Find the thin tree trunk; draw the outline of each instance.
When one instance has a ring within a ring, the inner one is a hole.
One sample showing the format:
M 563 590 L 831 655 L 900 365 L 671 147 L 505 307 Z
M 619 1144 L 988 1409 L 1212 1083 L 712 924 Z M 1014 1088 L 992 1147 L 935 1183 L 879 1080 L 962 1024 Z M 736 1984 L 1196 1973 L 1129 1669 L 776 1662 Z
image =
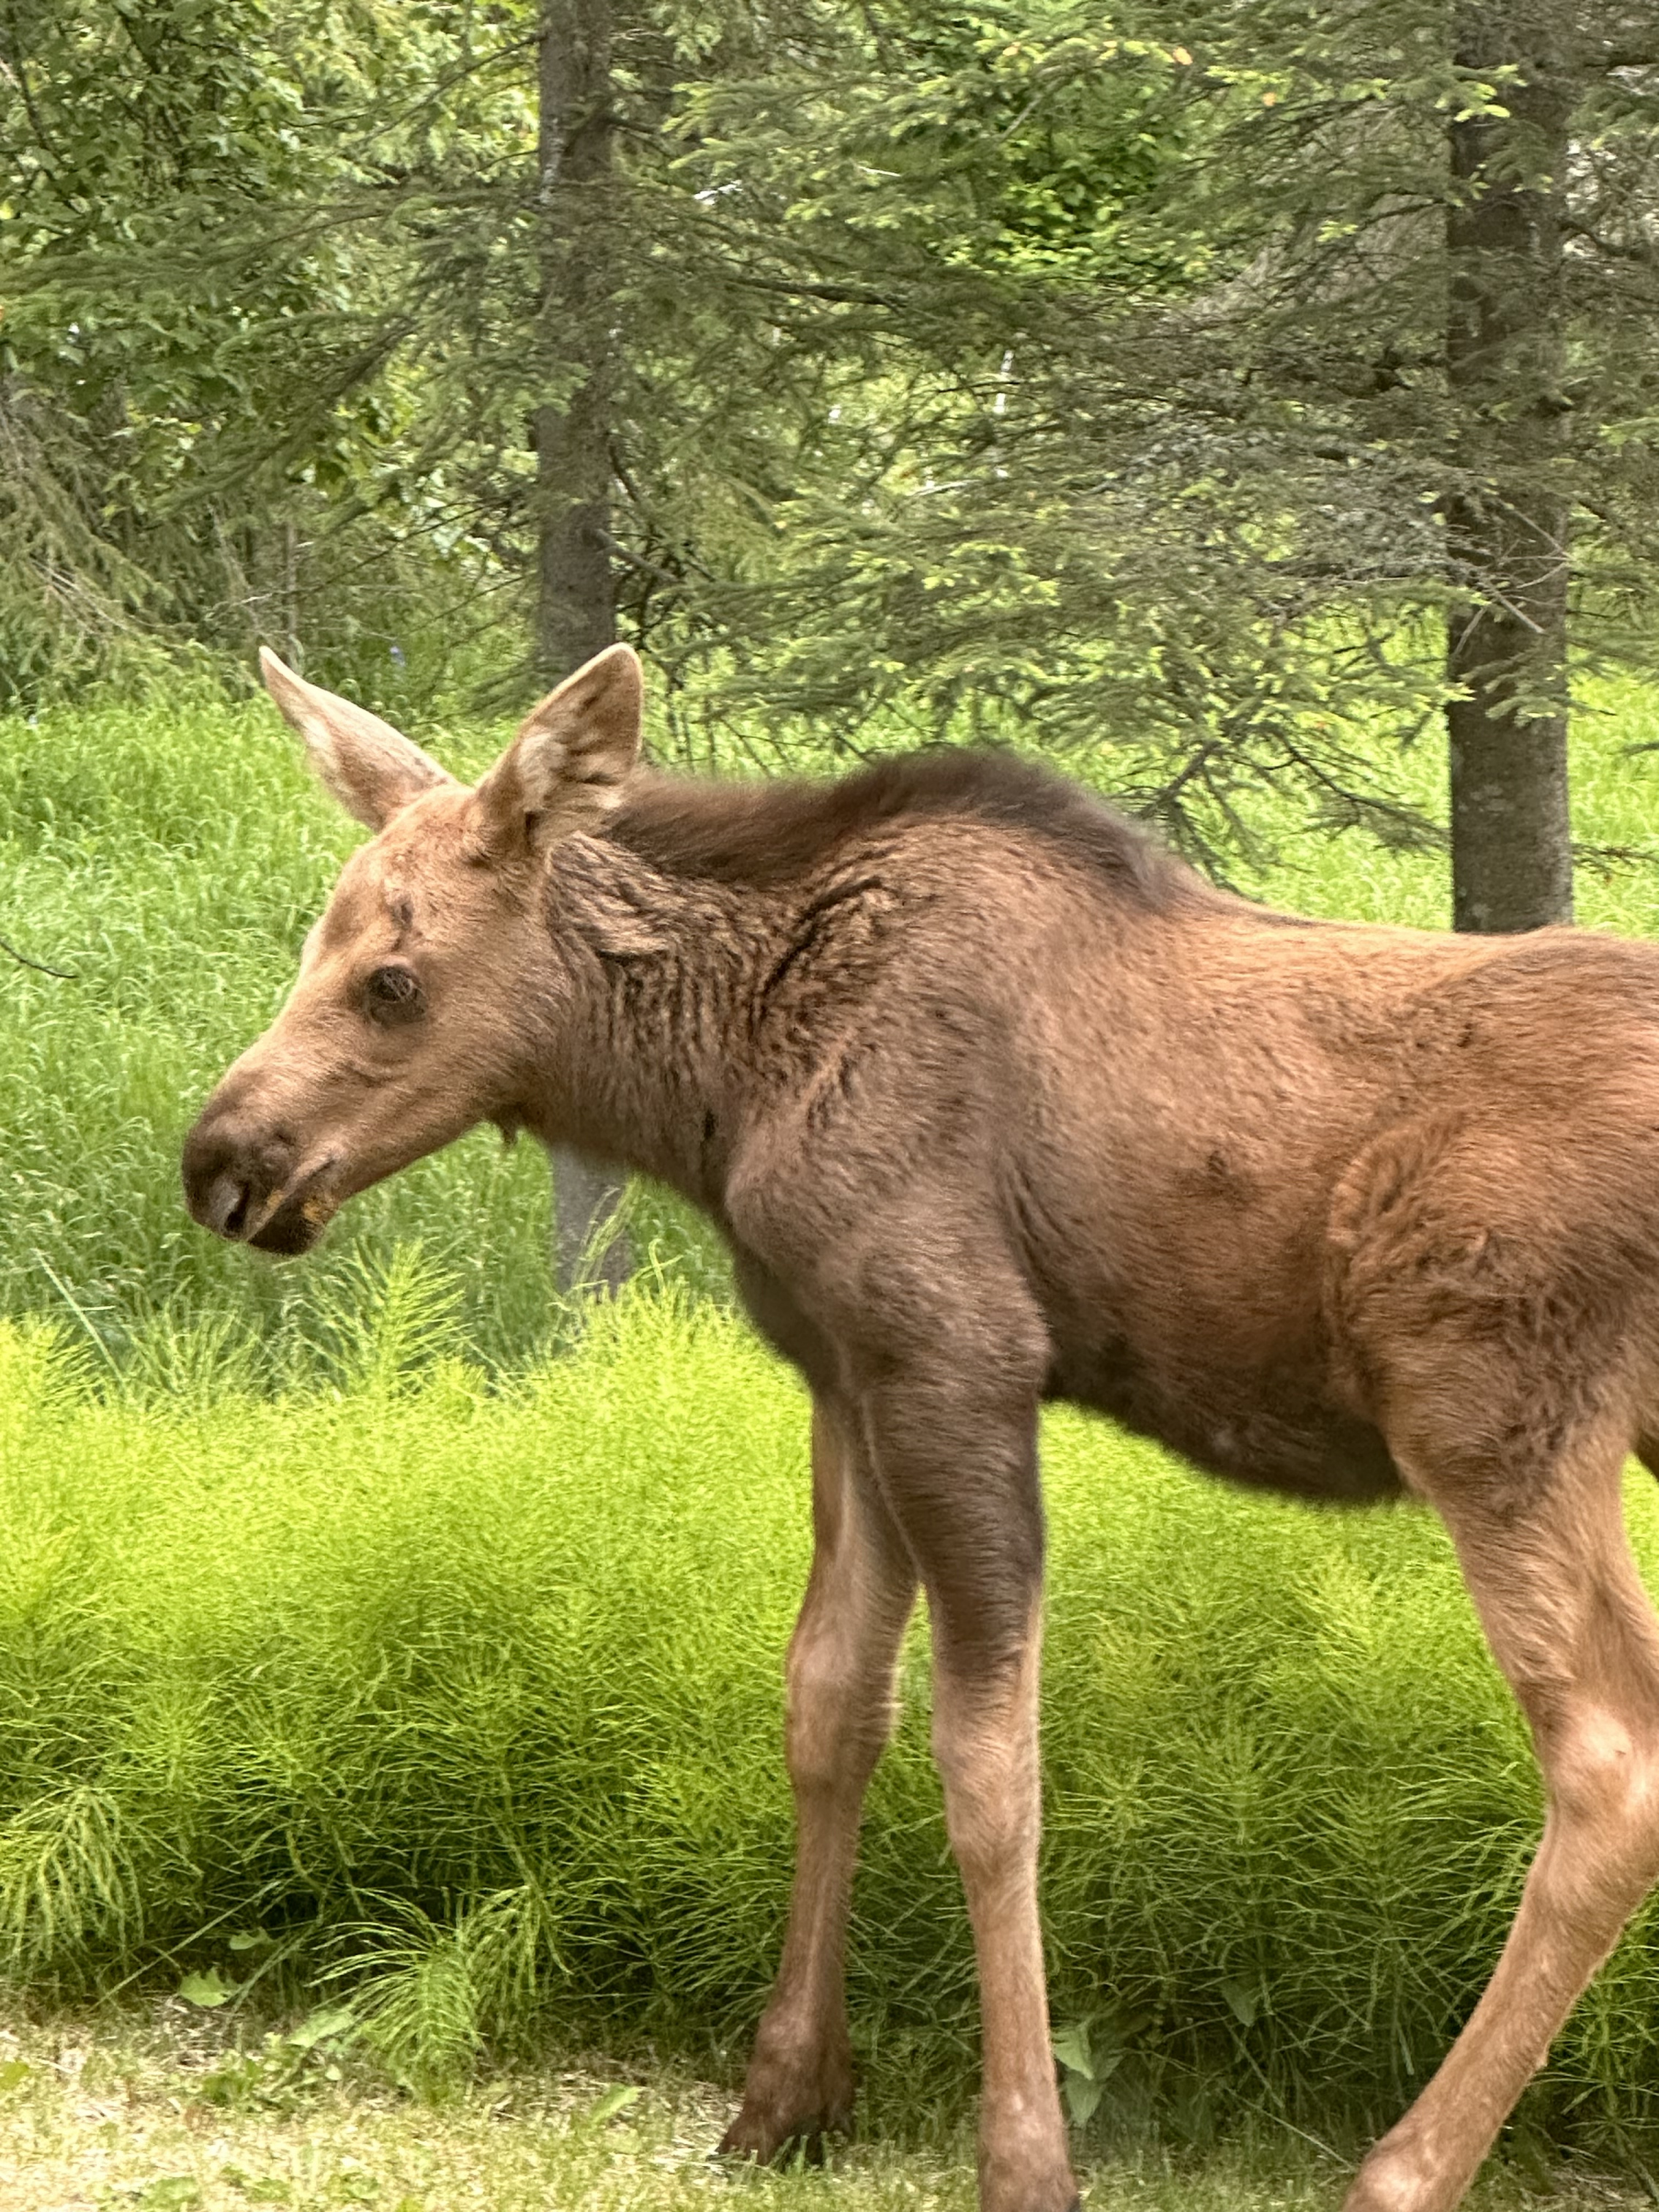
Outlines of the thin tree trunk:
M 554 1271 L 563 1292 L 603 1290 L 614 1293 L 623 1285 L 631 1270 L 632 1256 L 629 1239 L 617 1217 L 626 1187 L 588 1157 L 565 1146 L 552 1152 L 555 1205 Z
M 297 526 L 291 519 L 281 524 L 281 584 L 279 605 L 283 659 L 294 668 L 301 665 L 299 590 L 299 554 Z
M 535 410 L 538 541 L 534 656 L 538 678 L 550 685 L 616 640 L 615 586 L 609 550 L 610 428 L 615 307 L 610 232 L 615 191 L 611 0 L 543 0 L 538 58 L 542 370 L 559 392 Z M 560 1147 L 552 1152 L 555 1209 L 554 1267 L 561 1291 L 621 1285 L 632 1260 L 624 1231 L 604 1235 L 620 1206 L 624 1186 L 576 1152 Z
M 616 598 L 609 548 L 610 441 L 615 312 L 612 240 L 616 189 L 611 43 L 612 0 L 543 0 L 539 50 L 539 140 L 543 373 L 562 388 L 535 410 L 538 539 L 536 653 L 539 673 L 550 684 L 616 640 Z
M 1459 64 L 1486 76 L 1509 64 L 1521 73 L 1499 90 L 1507 115 L 1467 117 L 1450 125 L 1450 161 L 1455 195 L 1448 216 L 1448 370 L 1458 485 L 1444 507 L 1453 577 L 1468 592 L 1449 616 L 1448 674 L 1461 693 L 1448 703 L 1454 922 L 1460 931 L 1511 932 L 1572 920 L 1572 860 L 1568 799 L 1566 643 L 1570 505 L 1565 486 L 1562 206 L 1572 84 L 1552 0 L 1492 4 L 1463 4 L 1457 17 Z

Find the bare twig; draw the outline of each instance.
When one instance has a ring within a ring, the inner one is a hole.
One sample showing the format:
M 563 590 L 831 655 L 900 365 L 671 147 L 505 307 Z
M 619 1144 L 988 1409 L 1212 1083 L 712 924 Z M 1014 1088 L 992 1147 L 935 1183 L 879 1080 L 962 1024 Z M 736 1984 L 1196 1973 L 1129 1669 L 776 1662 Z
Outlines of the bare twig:
M 79 980 L 78 971 L 66 971 L 38 961 L 26 955 L 3 938 L 0 936 L 0 949 L 24 967 L 60 980 Z

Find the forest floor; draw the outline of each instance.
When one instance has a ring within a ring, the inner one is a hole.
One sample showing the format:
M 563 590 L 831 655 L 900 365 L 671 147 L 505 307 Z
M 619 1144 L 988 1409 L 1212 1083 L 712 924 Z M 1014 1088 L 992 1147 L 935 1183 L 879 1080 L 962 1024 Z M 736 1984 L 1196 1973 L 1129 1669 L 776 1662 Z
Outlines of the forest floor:
M 243 2077 L 244 2094 L 226 2102 L 227 2023 L 173 1998 L 152 2008 L 0 2027 L 0 2203 L 7 2212 L 233 2212 L 258 2203 L 313 2212 L 370 2205 L 383 2212 L 442 2212 L 475 2205 L 515 2212 L 974 2212 L 973 2147 L 964 2127 L 932 2147 L 862 2141 L 833 2147 L 826 2166 L 770 2172 L 720 2164 L 708 2154 L 735 2103 L 732 2094 L 671 2064 L 624 2073 L 611 2062 L 579 2062 L 484 2078 L 441 2106 L 416 2103 L 346 2066 L 314 2069 L 301 2079 Z M 1333 2157 L 1288 2136 L 1273 2142 L 1232 2142 L 1200 2157 L 1146 2145 L 1081 2166 L 1085 2212 L 1321 2212 L 1339 2203 L 1349 2169 Z M 1476 2186 L 1471 2212 L 1630 2212 L 1653 2201 L 1648 2177 L 1498 2159 Z

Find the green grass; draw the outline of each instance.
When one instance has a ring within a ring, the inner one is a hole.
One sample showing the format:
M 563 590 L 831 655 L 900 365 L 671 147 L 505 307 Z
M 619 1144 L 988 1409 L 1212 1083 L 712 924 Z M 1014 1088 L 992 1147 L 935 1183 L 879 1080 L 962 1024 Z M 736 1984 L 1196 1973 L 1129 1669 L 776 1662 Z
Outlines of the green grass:
M 551 2032 L 735 2048 L 755 2018 L 774 1963 L 788 1881 L 791 1820 L 781 1759 L 781 1659 L 810 1546 L 802 1394 L 718 1306 L 642 1294 L 507 1393 L 452 1356 L 404 1368 L 420 1286 L 405 1268 L 368 1319 L 355 1387 L 307 1395 L 100 1395 L 86 1355 L 15 1329 L 0 1340 L 0 1966 L 17 1990 L 58 1996 L 142 1975 L 216 1975 L 226 1988 L 345 1996 L 394 2076 L 432 2092 L 464 2075 L 480 2050 L 523 2053 Z M 1192 2142 L 1264 2110 L 1328 2136 L 1391 2112 L 1433 2064 L 1494 1958 L 1539 1822 L 1538 1788 L 1519 1720 L 1483 1649 L 1438 1525 L 1414 1510 L 1335 1516 L 1222 1492 L 1083 1419 L 1056 1414 L 1045 1432 L 1054 1542 L 1045 1715 L 1048 1814 L 1042 1883 L 1057 2017 L 1120 2057 L 1097 2129 L 1164 2128 Z M 971 1954 L 927 1743 L 927 1676 L 920 1638 L 905 1662 L 905 1720 L 872 1790 L 852 1954 L 856 2029 L 883 2111 L 965 2093 L 975 2041 Z M 1532 2096 L 1532 2124 L 1568 2141 L 1644 2128 L 1653 2114 L 1659 1955 L 1644 1926 L 1623 1946 Z M 1642 1558 L 1659 1568 L 1659 1502 L 1649 1484 L 1632 1492 Z
M 259 2204 L 314 2212 L 372 2204 L 383 2212 L 450 2212 L 481 2203 L 494 2212 L 681 2212 L 720 2205 L 732 2212 L 974 2212 L 972 2134 L 959 2122 L 903 2144 L 884 2137 L 834 2146 L 826 2167 L 764 2171 L 711 2167 L 707 2153 L 736 2106 L 731 2092 L 677 2063 L 558 2053 L 544 2068 L 494 2071 L 435 2109 L 401 2100 L 327 2045 L 295 2062 L 233 2020 L 171 2000 L 152 2008 L 64 2014 L 0 2035 L 0 2198 L 11 2212 L 90 2212 L 93 2207 L 137 2206 L 139 2212 L 239 2212 Z M 1337 2201 L 1346 2166 L 1278 2129 L 1244 2129 L 1200 2160 L 1143 2141 L 1080 2165 L 1088 2212 L 1314 2212 Z M 1548 2164 L 1514 2154 L 1492 2160 L 1468 2199 L 1473 2212 L 1635 2212 L 1648 2193 L 1581 2161 Z M 245 2095 L 226 2091 L 238 2070 L 258 2076 Z
M 1571 771 L 1574 835 L 1584 853 L 1576 884 L 1577 917 L 1583 925 L 1641 936 L 1659 933 L 1659 688 L 1603 681 L 1585 684 L 1574 718 Z M 1322 916 L 1443 928 L 1450 925 L 1449 863 L 1444 850 L 1392 850 L 1358 830 L 1334 836 L 1306 834 L 1291 812 L 1258 801 L 1249 815 L 1266 848 L 1259 864 L 1240 861 L 1234 876 L 1239 888 L 1282 906 Z M 1437 739 L 1391 753 L 1389 781 L 1399 794 L 1438 821 L 1446 819 L 1444 745 Z
M 480 1132 L 356 1203 L 315 1264 L 298 1272 L 252 1264 L 189 1223 L 179 1196 L 178 1156 L 183 1135 L 220 1073 L 272 1018 L 290 989 L 302 940 L 360 831 L 315 785 L 270 707 L 186 694 L 174 701 L 44 713 L 38 722 L 0 720 L 0 933 L 27 955 L 74 973 L 61 981 L 0 958 L 0 1312 L 67 1311 L 115 1365 L 125 1362 L 155 1317 L 252 1324 L 272 1383 L 328 1370 L 366 1259 L 416 1237 L 457 1288 L 461 1322 L 476 1358 L 504 1366 L 531 1355 L 560 1324 L 546 1267 L 550 1213 L 546 1162 L 534 1144 L 504 1152 L 494 1133 Z M 674 1202 L 647 1191 L 638 1204 L 638 1239 L 664 1245 L 694 1281 L 720 1281 L 713 1243 Z M 463 770 L 483 765 L 501 732 L 435 739 Z

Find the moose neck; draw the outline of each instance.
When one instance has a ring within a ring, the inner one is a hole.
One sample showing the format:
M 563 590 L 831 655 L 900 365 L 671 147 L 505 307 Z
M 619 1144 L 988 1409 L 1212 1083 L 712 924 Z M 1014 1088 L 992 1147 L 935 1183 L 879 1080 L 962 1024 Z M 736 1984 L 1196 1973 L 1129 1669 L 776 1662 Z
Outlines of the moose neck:
M 658 1177 L 718 1215 L 735 1136 L 777 1077 L 763 1018 L 769 975 L 788 953 L 800 901 L 784 891 L 682 875 L 609 839 L 578 838 L 556 849 L 543 889 L 544 920 L 562 972 L 550 1011 L 527 1120 L 539 1134 Z

